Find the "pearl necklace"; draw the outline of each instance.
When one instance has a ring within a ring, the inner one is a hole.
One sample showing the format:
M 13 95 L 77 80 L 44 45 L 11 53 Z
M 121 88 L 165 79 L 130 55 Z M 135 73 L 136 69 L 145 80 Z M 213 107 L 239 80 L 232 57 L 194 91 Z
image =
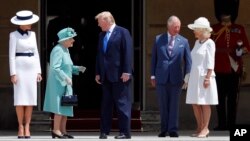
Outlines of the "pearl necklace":
M 202 40 L 199 40 L 199 43 L 202 44 L 208 40 L 206 39 Z

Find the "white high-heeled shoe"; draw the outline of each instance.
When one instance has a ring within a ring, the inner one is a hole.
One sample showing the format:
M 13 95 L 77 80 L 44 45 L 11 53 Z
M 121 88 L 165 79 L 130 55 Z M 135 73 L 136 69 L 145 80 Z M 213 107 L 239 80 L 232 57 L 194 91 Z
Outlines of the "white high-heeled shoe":
M 200 130 L 196 130 L 192 135 L 191 133 L 191 137 L 197 137 L 200 132 Z
M 209 129 L 207 132 L 207 133 L 203 134 L 199 134 L 198 133 L 197 138 L 204 138 L 208 137 L 209 133 Z

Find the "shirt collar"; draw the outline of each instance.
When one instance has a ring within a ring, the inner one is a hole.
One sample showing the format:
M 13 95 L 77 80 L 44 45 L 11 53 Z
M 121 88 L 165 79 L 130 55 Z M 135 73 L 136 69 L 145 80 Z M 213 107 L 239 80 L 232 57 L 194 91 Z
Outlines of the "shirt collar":
M 116 25 L 117 24 L 113 24 L 113 26 L 112 24 L 108 31 L 111 33 L 112 33 Z
M 23 36 L 25 34 L 29 35 L 28 34 L 28 30 L 23 31 L 22 29 L 18 28 L 17 31 Z
M 170 39 L 172 35 L 171 36 L 169 32 L 167 33 L 168 35 L 169 40 Z M 172 37 L 174 38 L 175 40 L 176 35 Z

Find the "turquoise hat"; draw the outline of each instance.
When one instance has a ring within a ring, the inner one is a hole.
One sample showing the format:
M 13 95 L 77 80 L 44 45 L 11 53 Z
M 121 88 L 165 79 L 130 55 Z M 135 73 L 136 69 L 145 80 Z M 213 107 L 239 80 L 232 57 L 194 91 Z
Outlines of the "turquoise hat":
M 59 38 L 58 42 L 62 42 L 63 41 L 74 37 L 77 36 L 77 35 L 73 28 L 67 27 L 69 28 L 65 28 L 61 30 L 57 33 L 58 38 Z

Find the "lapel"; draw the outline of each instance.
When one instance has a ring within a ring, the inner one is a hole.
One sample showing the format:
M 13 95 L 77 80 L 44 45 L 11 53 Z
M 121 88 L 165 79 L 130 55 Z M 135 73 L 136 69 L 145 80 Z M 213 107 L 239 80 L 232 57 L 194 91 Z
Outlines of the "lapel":
M 169 57 L 168 48 L 168 34 L 167 33 L 163 35 L 161 41 L 160 39 L 161 43 L 160 41 L 161 46 L 160 44 L 160 49 L 163 53 L 165 56 Z

